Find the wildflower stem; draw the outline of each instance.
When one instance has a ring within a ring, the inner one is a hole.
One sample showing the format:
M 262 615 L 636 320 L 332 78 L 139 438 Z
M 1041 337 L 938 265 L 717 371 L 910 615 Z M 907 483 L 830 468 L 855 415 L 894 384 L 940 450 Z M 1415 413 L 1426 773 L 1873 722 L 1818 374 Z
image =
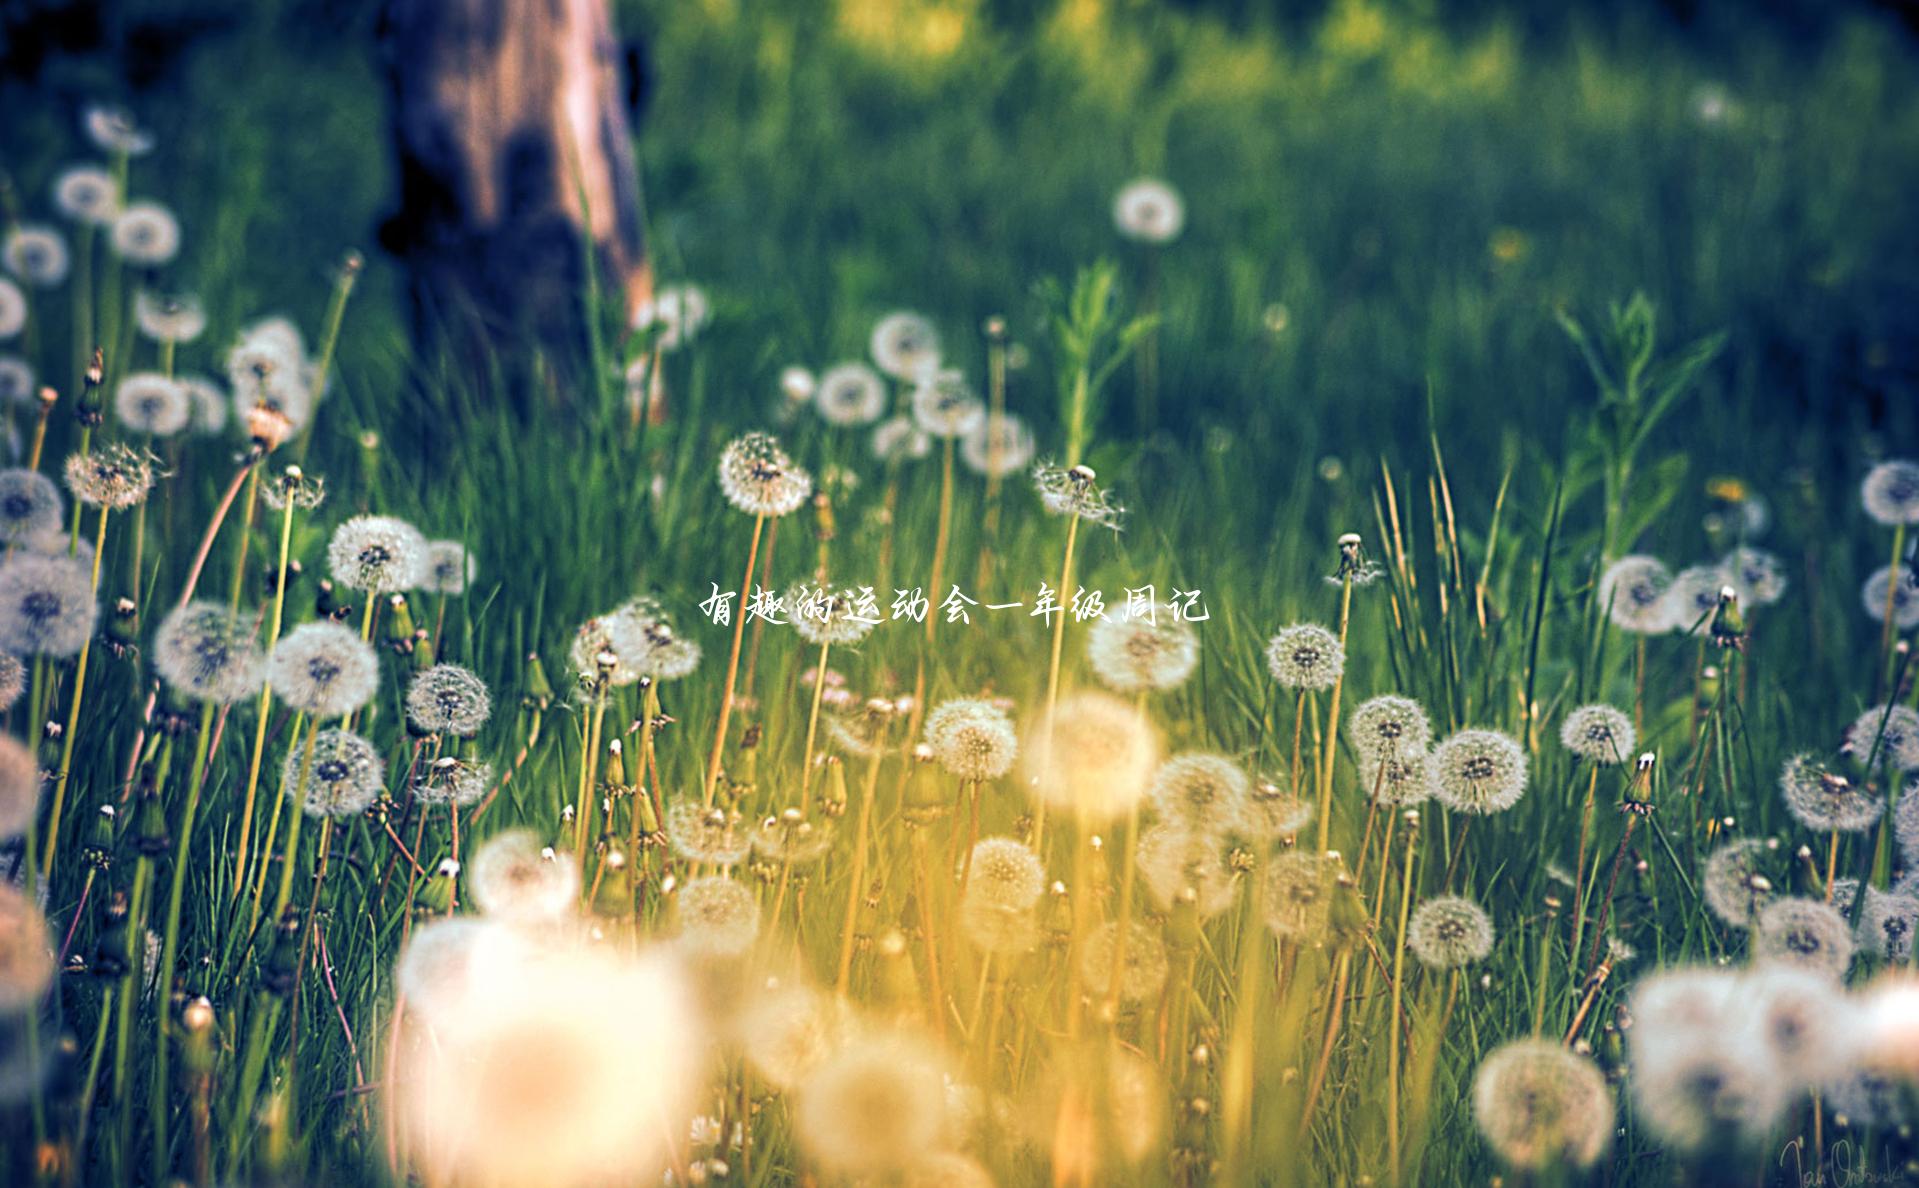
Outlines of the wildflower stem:
M 90 636 L 83 644 L 76 664 L 75 683 L 62 742 L 62 754 L 49 816 L 47 846 L 42 865 L 42 879 L 50 879 L 57 856 L 61 821 L 64 813 L 67 790 L 70 784 L 75 743 L 88 672 L 92 640 Z M 95 540 L 94 586 L 97 591 L 99 567 L 109 513 L 103 505 L 99 511 Z
M 1054 724 L 1058 703 L 1059 681 L 1066 617 L 1065 611 L 1061 610 L 1054 621 L 1045 702 L 1046 707 L 1041 732 L 1038 769 L 1043 772 L 1051 771 Z M 1071 586 L 1080 516 L 1076 512 L 1069 518 L 1058 591 L 1063 595 Z M 1046 802 L 1042 799 L 1037 811 L 1033 842 L 1034 850 L 1044 855 L 1043 842 L 1046 819 Z
M 290 900 L 300 831 L 319 727 L 319 719 L 316 715 L 308 722 L 297 783 L 295 789 L 282 860 L 282 869 L 272 915 L 273 920 L 280 918 Z
M 271 686 L 263 683 L 257 708 L 255 735 L 251 752 L 235 862 L 234 893 L 237 898 L 244 885 L 259 779 L 261 772 L 273 695 Z M 269 651 L 277 644 L 282 627 L 295 500 L 289 496 L 283 509 L 275 591 L 266 644 Z
M 848 992 L 860 900 L 863 894 L 869 855 L 871 822 L 880 767 L 885 753 L 884 741 L 885 729 L 884 725 L 874 740 L 865 777 L 862 781 L 847 904 L 844 916 L 835 985 L 837 994 L 843 996 Z
M 1332 687 L 1320 776 L 1318 848 L 1323 851 L 1329 847 L 1332 779 L 1337 751 L 1336 742 L 1339 726 L 1340 701 L 1343 688 L 1344 665 Z M 1345 571 L 1342 582 L 1342 591 L 1338 637 L 1343 651 L 1347 641 L 1353 584 L 1351 569 L 1342 566 Z
M 197 549 L 178 605 L 183 606 L 191 601 L 218 532 L 243 483 L 254 470 L 258 460 L 250 456 L 233 477 L 219 502 Z
M 760 543 L 766 520 L 765 515 L 755 515 L 753 531 L 740 592 L 742 610 L 735 620 L 726 674 L 718 715 L 718 721 L 705 779 L 704 802 L 708 808 L 712 805 L 718 781 L 721 761 L 729 723 L 746 616 L 745 608 L 757 562 Z
M 1399 1024 L 1403 998 L 1406 937 L 1413 889 L 1418 832 L 1417 819 L 1409 814 L 1402 888 L 1402 897 L 1395 940 L 1392 979 L 1392 1008 L 1389 1014 L 1389 1047 L 1387 1092 L 1388 1168 L 1391 1181 L 1396 1184 L 1400 1182 L 1403 1170 L 1399 1110 L 1402 1029 Z M 1389 865 L 1389 851 L 1382 851 L 1382 865 Z
M 1907 525 L 1900 523 L 1894 529 L 1884 607 L 1881 648 L 1883 659 L 1880 680 L 1885 690 L 1885 700 L 1891 701 L 1896 699 L 1898 691 L 1893 681 L 1896 656 L 1893 646 L 1895 636 L 1895 597 L 1899 585 Z
M 154 1135 L 152 1165 L 153 1183 L 164 1183 L 170 1160 L 170 1149 L 167 1141 L 169 1094 L 168 1068 L 169 1046 L 168 1032 L 172 1014 L 171 999 L 178 945 L 180 916 L 189 864 L 192 832 L 204 782 L 215 707 L 211 700 L 202 703 L 194 754 L 188 777 L 188 791 L 178 829 L 162 943 L 162 950 L 156 1006 L 156 1044 L 149 1108 Z
M 810 809 L 810 797 L 818 723 L 826 681 L 827 663 L 830 646 L 830 638 L 822 638 L 814 678 L 803 756 L 800 795 L 800 810 L 803 815 Z
M 262 465 L 256 464 L 249 468 L 246 499 L 243 506 L 239 540 L 229 587 L 229 605 L 236 613 L 245 587 L 245 573 L 257 508 Z

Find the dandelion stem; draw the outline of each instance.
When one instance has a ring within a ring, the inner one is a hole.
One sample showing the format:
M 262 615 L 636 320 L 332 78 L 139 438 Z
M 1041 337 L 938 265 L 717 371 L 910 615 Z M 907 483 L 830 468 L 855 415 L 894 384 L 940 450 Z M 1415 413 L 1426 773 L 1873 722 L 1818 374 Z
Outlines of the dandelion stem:
M 61 821 L 64 813 L 67 790 L 70 784 L 75 744 L 89 666 L 92 640 L 90 636 L 83 644 L 76 664 L 75 683 L 62 743 L 62 754 L 50 810 L 46 853 L 43 858 L 42 879 L 50 879 L 57 856 Z M 93 588 L 97 592 L 100 557 L 103 552 L 109 510 L 103 505 L 99 511 L 98 525 L 96 530 L 93 575 Z
M 835 985 L 837 994 L 843 996 L 848 992 L 860 900 L 864 893 L 869 852 L 871 823 L 880 766 L 884 756 L 885 725 L 882 725 L 869 756 L 866 775 L 862 782 L 852 863 L 849 875 L 849 892 L 843 923 Z
M 1046 708 L 1041 730 L 1041 739 L 1038 755 L 1040 772 L 1051 771 L 1054 724 L 1058 703 L 1059 681 L 1066 617 L 1065 611 L 1061 610 L 1055 619 L 1051 645 L 1045 704 Z M 1069 519 L 1058 591 L 1063 597 L 1071 584 L 1080 516 L 1075 512 Z M 1043 840 L 1047 814 L 1046 803 L 1042 798 L 1036 816 L 1033 841 L 1034 850 L 1044 855 Z
M 237 898 L 244 886 L 248 854 L 273 696 L 272 686 L 263 683 L 257 708 L 255 735 L 251 752 L 235 862 L 234 893 Z M 296 502 L 289 496 L 283 510 L 276 577 L 276 586 L 266 643 L 269 650 L 277 645 L 283 621 L 293 516 Z
M 820 645 L 818 660 L 814 672 L 814 679 L 803 756 L 800 793 L 800 810 L 803 815 L 810 809 L 810 797 L 818 723 L 826 680 L 830 638 L 823 638 Z
M 730 718 L 746 615 L 745 608 L 757 562 L 760 543 L 766 520 L 765 515 L 756 515 L 740 593 L 742 604 L 740 614 L 736 617 L 716 730 L 705 779 L 704 802 L 708 808 L 712 805 L 719 777 L 721 761 Z
M 168 1032 L 172 1015 L 171 998 L 178 947 L 180 916 L 189 864 L 192 833 L 205 777 L 215 704 L 210 700 L 202 703 L 193 759 L 188 778 L 188 793 L 182 812 L 173 863 L 162 944 L 161 966 L 157 991 L 154 1067 L 149 1108 L 154 1134 L 152 1163 L 153 1183 L 164 1183 L 170 1161 L 170 1148 L 167 1140 L 169 1095 L 168 1067 L 169 1047 Z
M 1320 775 L 1318 848 L 1323 851 L 1329 847 L 1332 779 L 1337 751 L 1336 742 L 1339 726 L 1339 713 L 1344 674 L 1344 665 L 1335 679 L 1330 699 L 1325 742 Z M 1343 577 L 1338 637 L 1343 651 L 1347 641 L 1353 584 L 1351 569 L 1342 566 L 1346 571 Z

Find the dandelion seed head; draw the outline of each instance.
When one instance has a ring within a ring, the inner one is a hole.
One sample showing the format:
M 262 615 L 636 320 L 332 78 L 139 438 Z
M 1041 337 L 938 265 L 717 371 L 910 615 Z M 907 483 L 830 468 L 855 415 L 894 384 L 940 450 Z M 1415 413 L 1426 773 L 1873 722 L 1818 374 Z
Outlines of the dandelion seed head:
M 1919 898 L 1884 891 L 1868 886 L 1865 890 L 1865 901 L 1861 906 L 1857 929 L 1859 943 L 1865 949 L 1887 963 L 1898 964 L 1906 962 L 1912 953 L 1915 929 L 1919 929 Z
M 680 800 L 667 807 L 665 826 L 666 838 L 675 855 L 688 862 L 730 866 L 743 861 L 751 849 L 751 837 L 739 813 L 719 806 L 707 806 L 696 800 Z
M 1506 1163 L 1523 1171 L 1543 1171 L 1563 1164 L 1583 1169 L 1595 1163 L 1610 1147 L 1615 1117 L 1615 1102 L 1604 1075 L 1594 1061 L 1550 1040 L 1520 1039 L 1497 1047 L 1480 1063 L 1473 1081 L 1473 1115 L 1482 1136 Z
M 391 593 L 417 588 L 424 578 L 427 543 L 417 528 L 403 520 L 390 516 L 360 515 L 347 520 L 335 530 L 328 547 L 329 570 L 335 582 L 346 588 L 373 593 Z
M 315 718 L 337 718 L 358 710 L 372 698 L 379 684 L 378 658 L 373 648 L 352 629 L 329 620 L 305 623 L 288 632 L 274 647 L 268 661 L 267 680 L 277 697 L 288 705 Z
M 1192 833 L 1174 822 L 1160 822 L 1142 831 L 1138 843 L 1137 864 L 1139 876 L 1161 910 L 1168 911 L 1190 891 L 1199 915 L 1207 920 L 1225 912 L 1235 903 L 1239 881 L 1225 859 L 1223 840 L 1216 835 Z
M 0 253 L 7 269 L 28 285 L 44 288 L 57 287 L 66 280 L 71 268 L 69 248 L 65 239 L 57 229 L 41 224 L 21 224 L 8 233 Z
M 249 431 L 259 436 L 271 426 L 276 442 L 304 428 L 312 419 L 314 396 L 306 380 L 306 362 L 296 348 L 290 350 L 277 338 L 247 337 L 240 340 L 228 353 L 225 364 L 235 416 L 249 426 Z
M 1782 769 L 1779 784 L 1787 809 L 1795 819 L 1807 828 L 1823 832 L 1856 832 L 1868 829 L 1880 818 L 1883 807 L 1878 798 L 1856 786 L 1846 777 L 1810 754 L 1799 754 L 1788 759 Z
M 163 205 L 150 201 L 136 201 L 127 204 L 114 218 L 111 226 L 110 243 L 115 252 L 130 263 L 147 267 L 156 267 L 168 263 L 178 254 L 181 243 L 181 229 L 177 218 Z
M 1836 1121 L 1844 1125 L 1861 1129 L 1876 1127 L 1904 1127 L 1910 1119 L 1907 1104 L 1908 1085 L 1900 1078 L 1873 1067 L 1863 1067 L 1838 1076 L 1821 1087 L 1824 1103 Z
M 1844 751 L 1858 762 L 1873 767 L 1888 765 L 1899 772 L 1919 769 L 1919 712 L 1903 705 L 1880 705 L 1863 712 L 1847 730 Z
M 657 344 L 662 351 L 675 351 L 691 342 L 710 320 L 711 309 L 709 297 L 699 286 L 691 284 L 662 286 L 636 309 L 632 319 L 633 329 L 641 330 L 659 327 Z
M 984 953 L 1000 956 L 1015 956 L 1029 952 L 1040 944 L 1041 930 L 1035 908 L 1009 906 L 974 893 L 970 887 L 961 900 L 957 916 L 958 929 L 969 943 Z
M 16 704 L 26 688 L 27 671 L 24 662 L 17 656 L 9 652 L 0 651 L 0 714 L 4 714 Z
M 338 728 L 321 731 L 314 739 L 310 767 L 303 746 L 291 747 L 282 769 L 282 794 L 301 804 L 309 816 L 343 819 L 361 815 L 378 797 L 384 785 L 385 764 L 369 740 L 353 732 Z M 304 796 L 301 792 L 303 768 L 305 773 Z
M 965 894 L 982 902 L 1008 908 L 1022 909 L 1032 907 L 1044 892 L 1047 881 L 1043 863 L 1030 846 L 1011 838 L 994 837 L 981 840 L 973 846 Z
M 48 557 L 22 551 L 0 566 L 0 648 L 19 656 L 41 655 L 60 658 L 76 655 L 93 634 L 100 609 L 93 593 L 90 566 L 63 553 Z
M 1122 236 L 1140 242 L 1158 245 L 1168 243 L 1177 238 L 1183 229 L 1186 209 L 1182 197 L 1169 183 L 1155 177 L 1140 177 L 1124 185 L 1115 196 L 1112 215 L 1116 228 Z
M 9 881 L 0 881 L 0 1013 L 10 1014 L 33 1008 L 52 983 L 55 970 L 55 959 L 46 920 L 41 911 L 18 886 Z
M 1349 729 L 1354 747 L 1363 763 L 1376 761 L 1383 756 L 1398 757 L 1422 755 L 1428 750 L 1432 741 L 1432 729 L 1428 715 L 1417 701 L 1401 696 L 1389 694 L 1373 697 L 1361 703 L 1353 712 Z
M 1560 738 L 1563 745 L 1579 757 L 1595 764 L 1610 765 L 1625 763 L 1634 755 L 1637 736 L 1631 717 L 1612 706 L 1601 702 L 1578 707 L 1568 714 L 1562 725 Z
M 1422 964 L 1433 969 L 1449 970 L 1482 960 L 1490 954 L 1494 941 L 1493 923 L 1484 909 L 1469 899 L 1453 895 L 1440 895 L 1422 901 L 1408 923 L 1406 946 Z
M 1788 1086 L 1770 1051 L 1765 1046 L 1743 1042 L 1721 1019 L 1710 1028 L 1672 1032 L 1639 1024 L 1631 1031 L 1632 1085 L 1639 1121 L 1670 1146 L 1692 1152 L 1713 1144 L 1755 1141 L 1773 1127 L 1788 1100 Z
M 1729 578 L 1742 606 L 1770 606 L 1782 599 L 1789 585 L 1785 564 L 1775 553 L 1743 544 L 1730 552 L 1720 561 L 1720 568 Z
M 941 359 L 941 347 L 938 332 L 929 320 L 915 312 L 899 311 L 885 316 L 874 326 L 869 343 L 871 356 L 880 370 L 897 379 L 913 382 L 938 369 Z
M 1118 532 L 1126 510 L 1112 497 L 1110 492 L 1098 486 L 1094 472 L 1086 466 L 1062 467 L 1043 461 L 1032 467 L 1031 476 L 1043 507 L 1049 514 L 1077 518 Z
M 1770 849 L 1763 839 L 1747 838 L 1729 842 L 1714 851 L 1705 864 L 1701 882 L 1701 890 L 1708 906 L 1720 919 L 1736 927 L 1751 927 L 1759 912 L 1774 899 L 1772 884 L 1765 874 Z
M 1807 969 L 1837 979 L 1844 977 L 1854 952 L 1854 942 L 1845 918 L 1829 904 L 1812 899 L 1794 897 L 1777 899 L 1759 912 L 1752 936 L 1752 951 L 1755 964 L 1775 963 Z
M 722 874 L 687 880 L 675 893 L 680 929 L 678 944 L 689 953 L 711 958 L 735 957 L 744 953 L 758 937 L 761 924 L 760 906 L 752 891 L 744 884 Z
M 116 443 L 96 447 L 89 452 L 70 454 L 64 463 L 63 472 L 67 488 L 80 501 L 91 506 L 117 511 L 132 508 L 145 500 L 156 477 L 154 459 L 148 453 Z
M 0 406 L 26 405 L 37 400 L 34 369 L 26 360 L 15 354 L 0 354 Z
M 130 431 L 155 437 L 171 437 L 186 428 L 192 411 L 191 399 L 183 384 L 158 372 L 134 372 L 123 378 L 115 390 L 114 409 L 117 419 Z
M 1042 740 L 1050 744 L 1029 746 L 1025 752 L 1024 769 L 1035 795 L 1057 810 L 1085 814 L 1086 821 L 1103 822 L 1125 814 L 1140 802 L 1159 757 L 1159 737 L 1144 716 L 1132 706 L 1109 694 L 1086 689 L 1061 697 L 1049 723 L 1043 714 L 1026 732 L 1028 738 Z
M 809 820 L 796 809 L 788 809 L 780 814 L 764 818 L 752 833 L 751 840 L 753 850 L 767 861 L 796 865 L 812 862 L 823 856 L 831 846 L 834 831 L 824 820 Z
M 10 280 L 0 277 L 0 339 L 8 339 L 18 335 L 25 329 L 31 308 L 23 291 Z
M 1671 572 L 1661 561 L 1646 555 L 1628 555 L 1612 563 L 1605 571 L 1600 580 L 1598 598 L 1614 625 L 1627 632 L 1638 634 L 1661 634 L 1674 628 L 1666 595 L 1674 582 Z
M 856 1037 L 814 1066 L 797 1087 L 792 1118 L 799 1140 L 816 1164 L 829 1174 L 843 1177 L 886 1174 L 915 1164 L 927 1151 L 937 1149 L 946 1118 L 945 1066 L 938 1053 L 919 1037 L 904 1033 Z
M 1817 1084 L 1838 1074 L 1852 1060 L 1857 1029 L 1856 1009 L 1838 985 L 1816 973 L 1787 966 L 1774 965 L 1752 969 L 1740 976 L 1734 1002 L 1738 1015 L 1732 1026 L 1754 1035 L 1754 1045 L 1768 1049 L 1784 1075 L 1799 1084 Z
M 156 141 L 152 133 L 139 127 L 131 112 L 121 107 L 105 104 L 90 104 L 82 112 L 82 128 L 97 147 L 108 152 L 135 157 L 144 155 L 154 148 Z
M 208 316 L 199 300 L 189 295 L 166 295 L 142 289 L 135 297 L 134 308 L 135 322 L 142 334 L 159 343 L 179 344 L 194 341 L 206 330 Z
M 1335 633 L 1315 624 L 1301 623 L 1283 628 L 1270 639 L 1266 651 L 1267 667 L 1273 678 L 1283 687 L 1307 691 L 1331 689 L 1339 680 L 1344 670 L 1345 650 Z
M 836 426 L 857 426 L 873 424 L 885 414 L 887 403 L 886 383 L 873 369 L 861 362 L 846 362 L 828 369 L 806 390 L 822 419 Z
M 119 188 L 110 171 L 98 166 L 81 165 L 67 168 L 56 176 L 53 187 L 53 199 L 56 207 L 64 216 L 79 222 L 95 225 L 111 224 L 119 211 Z
M 966 466 L 974 472 L 990 478 L 1001 479 L 1023 472 L 1031 465 L 1037 450 L 1037 439 L 1024 420 L 1012 414 L 1001 413 L 984 416 L 961 438 L 958 454 Z
M 491 763 L 448 756 L 444 756 L 422 768 L 414 783 L 412 791 L 415 798 L 427 804 L 445 804 L 457 807 L 465 807 L 476 803 L 485 796 L 493 780 L 493 768 Z
M 722 493 L 734 507 L 749 515 L 782 517 L 799 508 L 812 492 L 812 477 L 791 459 L 772 436 L 761 432 L 751 432 L 736 438 L 726 446 L 721 455 L 718 471 Z
M 477 565 L 471 553 L 462 542 L 455 540 L 434 540 L 427 543 L 425 551 L 424 572 L 420 588 L 426 591 L 451 596 L 463 595 L 477 574 Z
M 1160 929 L 1135 919 L 1128 923 L 1124 951 L 1117 954 L 1120 964 L 1117 975 L 1117 997 L 1121 1002 L 1138 1003 L 1154 997 L 1165 983 L 1170 965 Z M 1120 934 L 1118 922 L 1109 922 L 1095 928 L 1081 943 L 1078 967 L 1082 987 L 1097 998 L 1114 995 L 1114 963 Z
M 734 1039 L 758 1075 L 777 1088 L 790 1091 L 824 1060 L 844 1047 L 853 1035 L 854 1023 L 845 1000 L 829 996 L 805 986 L 783 985 L 747 1000 L 733 1025 Z
M 1694 565 L 1678 572 L 1666 594 L 1668 630 L 1700 634 L 1707 630 L 1719 605 L 1721 592 L 1730 585 L 1729 575 L 1720 565 Z
M 959 698 L 947 701 L 934 708 L 926 720 L 924 737 L 942 767 L 962 780 L 996 780 L 1010 770 L 1019 752 L 1017 736 L 1012 721 L 1005 711 L 991 701 L 977 698 Z
M 1894 812 L 1893 827 L 1894 837 L 1902 856 L 1909 867 L 1919 869 L 1919 780 L 1907 785 L 1898 801 Z
M 1881 567 L 1868 578 L 1861 590 L 1861 600 L 1868 616 L 1877 622 L 1884 622 L 1887 614 L 1889 592 L 1893 623 L 1900 632 L 1919 627 L 1919 574 L 1902 561 L 1896 571 L 1891 567 Z
M 1195 630 L 1170 604 L 1156 603 L 1145 613 L 1106 616 L 1093 621 L 1087 633 L 1087 657 L 1096 677 L 1108 688 L 1118 693 L 1163 692 L 1182 686 L 1199 664 L 1199 646 Z
M 61 531 L 64 501 L 57 486 L 41 472 L 23 468 L 0 469 L 0 539 L 10 545 L 21 544 L 34 537 Z
M 1397 808 L 1413 807 L 1427 800 L 1433 793 L 1429 752 L 1422 750 L 1395 756 L 1380 755 L 1370 759 L 1362 759 L 1360 765 L 1360 779 L 1370 798 L 1382 807 Z
M 1526 755 L 1517 741 L 1500 731 L 1467 728 L 1447 738 L 1434 747 L 1427 765 L 1432 796 L 1454 811 L 1482 815 L 1503 811 L 1517 803 L 1526 790 L 1528 771 Z
M 463 872 L 474 903 L 489 917 L 520 924 L 548 924 L 571 915 L 580 896 L 580 871 L 576 862 L 557 854 L 529 829 L 513 829 L 494 835 L 475 849 Z
M 784 603 L 789 609 L 789 621 L 800 636 L 808 642 L 817 645 L 848 646 L 862 641 L 877 624 L 876 614 L 861 615 L 859 611 L 860 589 L 851 586 L 836 588 L 803 582 L 790 589 Z
M 1251 829 L 1251 779 L 1242 768 L 1224 755 L 1191 751 L 1168 758 L 1155 772 L 1146 794 L 1159 820 L 1172 823 L 1191 833 L 1216 835 L 1232 830 Z
M 484 681 L 468 669 L 455 664 L 439 663 L 420 671 L 412 679 L 405 699 L 408 719 L 423 733 L 471 737 L 483 727 L 490 716 L 492 706 L 490 693 Z
M 1879 463 L 1868 472 L 1861 484 L 1861 503 L 1868 516 L 1880 524 L 1890 526 L 1919 524 L 1919 463 L 1901 459 Z
M 265 656 L 258 642 L 256 617 L 249 613 L 237 612 L 223 602 L 196 599 L 172 611 L 162 622 L 154 638 L 153 657 L 155 667 L 172 690 L 194 700 L 224 705 L 258 693 L 265 676 Z
M 934 371 L 921 378 L 916 384 L 911 395 L 911 411 L 919 428 L 936 439 L 956 439 L 964 437 L 984 422 L 986 411 L 983 404 L 957 371 Z
M 880 461 L 888 464 L 928 457 L 932 448 L 932 439 L 917 424 L 910 414 L 901 413 L 878 423 L 872 432 L 870 443 L 873 454 Z
M 1292 851 L 1275 856 L 1265 866 L 1262 876 L 1265 881 L 1262 907 L 1266 924 L 1277 936 L 1289 938 L 1312 938 L 1323 932 L 1328 924 L 1338 862 L 1322 854 Z

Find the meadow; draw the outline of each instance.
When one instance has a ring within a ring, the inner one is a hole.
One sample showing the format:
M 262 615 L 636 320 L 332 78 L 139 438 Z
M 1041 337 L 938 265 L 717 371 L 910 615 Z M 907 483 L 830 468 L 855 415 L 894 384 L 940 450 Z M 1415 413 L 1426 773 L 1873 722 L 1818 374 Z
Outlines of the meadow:
M 1156 6 L 1067 2 L 1036 16 L 934 0 L 753 8 L 715 2 L 625 11 L 658 66 L 639 139 L 656 297 L 637 319 L 598 305 L 577 389 L 529 388 L 411 346 L 402 267 L 374 245 L 391 201 L 369 7 L 257 6 L 192 45 L 131 102 L 110 58 L 76 56 L 13 88 L 1 158 L 0 397 L 9 425 L 0 475 L 0 869 L 0 1173 L 8 1183 L 836 1184 L 1893 1183 L 1917 1179 L 1919 714 L 1909 640 L 1919 621 L 1919 420 L 1910 291 L 1919 242 L 1901 199 L 1919 162 L 1911 43 L 1889 23 L 1856 15 L 1801 43 L 1758 25 L 1701 44 L 1633 18 L 1544 37 L 1498 17 L 1454 28 L 1409 7 L 1346 0 L 1287 28 Z M 503 365 L 546 348 L 502 340 Z

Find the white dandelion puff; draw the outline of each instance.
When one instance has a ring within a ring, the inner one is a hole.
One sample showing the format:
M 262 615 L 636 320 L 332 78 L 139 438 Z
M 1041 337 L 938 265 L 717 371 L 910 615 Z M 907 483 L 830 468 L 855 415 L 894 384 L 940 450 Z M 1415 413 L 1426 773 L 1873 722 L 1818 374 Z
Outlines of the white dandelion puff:
M 757 516 L 782 517 L 799 508 L 812 492 L 812 477 L 790 458 L 771 435 L 753 431 L 735 439 L 723 449 L 718 468 L 720 487 L 728 502 L 744 513 Z
M 378 688 L 379 677 L 378 659 L 372 647 L 353 630 L 338 623 L 318 620 L 295 627 L 274 646 L 268 662 L 268 682 L 276 696 L 293 708 L 318 718 L 338 718 L 364 707 Z
M 56 228 L 40 224 L 22 224 L 8 233 L 0 253 L 8 270 L 25 283 L 38 288 L 56 287 L 66 280 L 71 268 L 69 249 L 65 239 Z
M 385 764 L 369 740 L 345 729 L 328 729 L 314 736 L 310 764 L 303 746 L 291 749 L 282 768 L 282 794 L 300 803 L 309 816 L 342 819 L 362 814 L 380 795 L 385 777 Z
M 130 263 L 148 267 L 156 267 L 168 263 L 178 254 L 181 244 L 181 229 L 178 221 L 171 211 L 159 203 L 150 201 L 137 201 L 128 204 L 113 218 L 110 234 L 110 243 L 115 252 Z
M 1595 764 L 1612 765 L 1625 763 L 1634 755 L 1637 737 L 1631 718 L 1613 706 L 1601 702 L 1578 707 L 1566 716 L 1560 732 L 1562 745 L 1579 757 Z
M 1155 177 L 1142 177 L 1125 184 L 1115 196 L 1112 213 L 1116 228 L 1124 237 L 1149 244 L 1166 244 L 1177 238 L 1183 229 L 1185 220 L 1185 206 L 1182 197 L 1169 183 Z
M 93 591 L 89 566 L 75 558 L 19 553 L 0 567 L 0 647 L 16 655 L 43 655 L 56 658 L 73 657 L 92 636 L 100 610 Z
M 1283 628 L 1270 639 L 1265 653 L 1269 672 L 1283 687 L 1305 690 L 1329 690 L 1342 676 L 1345 660 L 1345 648 L 1334 633 L 1316 624 L 1300 623 Z
M 902 311 L 886 315 L 875 325 L 869 344 L 871 355 L 880 370 L 897 379 L 914 382 L 938 368 L 941 360 L 939 335 L 931 322 L 919 314 Z
M 1087 634 L 1087 657 L 1097 679 L 1117 693 L 1164 692 L 1181 686 L 1199 665 L 1199 647 L 1196 632 L 1169 604 L 1152 604 L 1149 612 L 1127 615 L 1108 615 L 1094 620 Z
M 264 681 L 265 656 L 259 644 L 257 619 L 252 614 L 237 612 L 223 602 L 196 599 L 174 610 L 162 622 L 154 638 L 154 666 L 172 690 L 193 700 L 225 705 L 256 694 Z
M 873 424 L 886 412 L 887 390 L 885 382 L 878 373 L 863 363 L 849 362 L 830 367 L 808 391 L 821 418 L 835 426 L 859 426 Z
M 133 432 L 158 437 L 171 437 L 186 428 L 192 412 L 191 398 L 182 383 L 159 372 L 134 372 L 124 377 L 115 388 L 114 411 L 120 423 Z
M 463 871 L 473 901 L 485 915 L 516 923 L 539 924 L 560 920 L 571 914 L 579 901 L 581 877 L 578 863 L 548 847 L 530 830 L 513 828 L 489 838 L 475 850 Z
M 1919 463 L 1907 460 L 1891 460 L 1874 465 L 1861 483 L 1861 503 L 1868 516 L 1880 524 L 1890 526 L 1919 524 Z
M 1526 790 L 1528 771 L 1526 754 L 1517 741 L 1499 731 L 1467 728 L 1449 737 L 1434 747 L 1427 764 L 1432 796 L 1454 811 L 1483 815 L 1503 811 L 1517 803 Z

